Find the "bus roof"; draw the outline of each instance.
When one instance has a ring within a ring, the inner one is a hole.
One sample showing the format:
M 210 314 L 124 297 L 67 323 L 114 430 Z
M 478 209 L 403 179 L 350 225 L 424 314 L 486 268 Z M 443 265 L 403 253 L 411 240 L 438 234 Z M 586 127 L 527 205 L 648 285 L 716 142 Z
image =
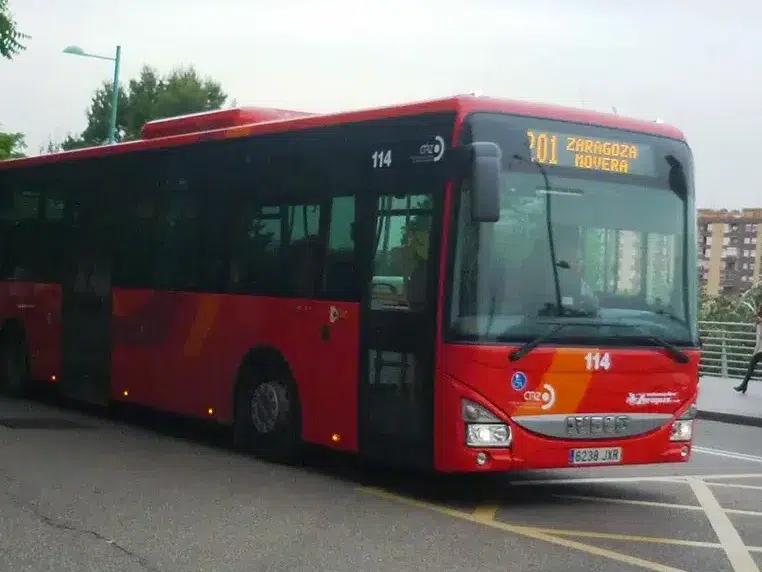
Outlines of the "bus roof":
M 141 132 L 140 140 L 4 161 L 0 161 L 0 169 L 52 163 L 118 154 L 145 149 L 177 146 L 196 142 L 244 137 L 249 135 L 292 131 L 313 127 L 327 126 L 371 120 L 414 115 L 430 112 L 455 112 L 461 117 L 474 112 L 496 112 L 550 119 L 628 130 L 685 141 L 684 134 L 677 128 L 666 124 L 624 117 L 614 113 L 606 113 L 555 105 L 471 95 L 459 95 L 446 98 L 344 112 L 321 114 L 269 108 L 243 107 L 199 113 L 156 120 L 146 123 Z

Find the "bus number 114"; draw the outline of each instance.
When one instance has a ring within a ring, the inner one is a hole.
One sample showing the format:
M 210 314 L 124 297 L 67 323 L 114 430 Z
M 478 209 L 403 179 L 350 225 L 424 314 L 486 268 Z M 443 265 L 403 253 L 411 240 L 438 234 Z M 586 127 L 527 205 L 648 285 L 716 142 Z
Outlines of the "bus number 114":
M 608 371 L 611 367 L 611 358 L 608 352 L 602 354 L 599 352 L 589 352 L 585 355 L 586 369 L 590 371 L 604 370 Z
M 387 168 L 391 167 L 392 161 L 392 154 L 391 150 L 376 150 L 372 155 L 373 168 Z

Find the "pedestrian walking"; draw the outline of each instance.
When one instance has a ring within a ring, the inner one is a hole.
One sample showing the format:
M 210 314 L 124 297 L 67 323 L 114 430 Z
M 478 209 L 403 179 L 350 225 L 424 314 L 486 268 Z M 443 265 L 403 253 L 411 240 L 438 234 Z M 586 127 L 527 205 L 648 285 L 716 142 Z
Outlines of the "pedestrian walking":
M 752 356 L 750 360 L 746 374 L 742 382 L 738 386 L 734 387 L 735 391 L 745 394 L 747 390 L 749 381 L 755 370 L 757 365 L 762 359 L 762 300 L 757 307 L 755 319 L 756 329 L 756 341 Z

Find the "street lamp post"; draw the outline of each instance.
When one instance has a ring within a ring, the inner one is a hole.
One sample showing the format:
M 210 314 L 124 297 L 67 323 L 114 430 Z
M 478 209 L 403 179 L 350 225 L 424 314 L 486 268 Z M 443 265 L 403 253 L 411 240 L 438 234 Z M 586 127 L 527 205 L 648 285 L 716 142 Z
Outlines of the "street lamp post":
M 119 79 L 121 55 L 121 46 L 117 45 L 114 57 L 105 56 L 96 54 L 87 53 L 81 47 L 74 45 L 64 48 L 63 53 L 79 56 L 110 61 L 114 61 L 113 89 L 108 132 L 108 141 L 110 145 L 116 141 L 116 125 L 119 87 L 118 83 Z

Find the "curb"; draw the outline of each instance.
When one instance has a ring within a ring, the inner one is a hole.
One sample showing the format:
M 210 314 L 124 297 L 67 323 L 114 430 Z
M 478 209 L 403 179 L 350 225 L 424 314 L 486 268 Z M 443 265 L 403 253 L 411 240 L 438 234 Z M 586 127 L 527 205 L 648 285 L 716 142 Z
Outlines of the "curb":
M 753 416 L 722 412 L 699 410 L 697 418 L 700 420 L 704 420 L 737 425 L 758 427 L 762 428 L 762 417 Z

